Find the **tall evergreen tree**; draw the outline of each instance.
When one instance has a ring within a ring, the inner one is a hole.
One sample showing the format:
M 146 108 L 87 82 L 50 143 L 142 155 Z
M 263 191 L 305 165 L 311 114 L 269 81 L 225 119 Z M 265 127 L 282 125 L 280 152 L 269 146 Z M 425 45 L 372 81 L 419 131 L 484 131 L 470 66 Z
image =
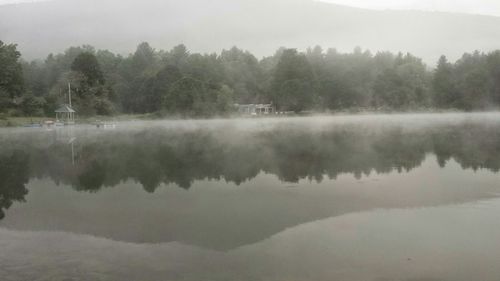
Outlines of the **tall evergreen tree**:
M 84 52 L 77 56 L 73 62 L 71 66 L 71 70 L 82 73 L 86 77 L 88 84 L 92 86 L 98 84 L 104 84 L 105 81 L 104 76 L 96 57 L 93 53 Z
M 434 103 L 436 107 L 443 108 L 447 108 L 457 106 L 458 102 L 455 89 L 454 90 L 453 71 L 453 66 L 447 60 L 446 56 L 441 56 L 438 62 L 437 68 L 435 70 L 432 84 L 434 97 Z
M 314 102 L 315 98 L 315 77 L 312 68 L 304 54 L 299 54 L 296 49 L 286 49 L 281 56 L 274 72 L 271 91 L 273 92 L 272 96 L 273 100 L 279 109 L 283 110 L 299 112 L 306 109 L 310 109 Z
M 19 60 L 21 56 L 20 52 L 17 49 L 17 45 L 13 44 L 5 44 L 0 40 L 0 112 L 4 111 L 14 106 L 15 103 L 14 98 L 22 96 L 24 89 L 23 71 L 22 66 Z

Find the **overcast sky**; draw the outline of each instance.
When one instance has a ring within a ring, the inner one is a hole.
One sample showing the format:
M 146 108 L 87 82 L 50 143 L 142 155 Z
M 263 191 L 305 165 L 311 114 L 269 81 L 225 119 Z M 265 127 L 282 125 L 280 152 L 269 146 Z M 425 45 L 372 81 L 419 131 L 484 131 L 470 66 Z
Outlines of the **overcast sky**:
M 434 11 L 457 12 L 500 16 L 500 0 L 321 0 L 334 3 L 357 7 L 375 9 L 406 9 Z M 42 1 L 40 0 L 0 0 L 0 4 L 4 4 L 20 2 L 29 2 Z
M 42 1 L 40 0 L 0 0 L 0 5 L 5 4 L 17 3 L 22 2 L 33 2 Z
M 28 0 L 24 1 L 20 0 L 0 0 L 0 4 L 7 4 L 11 3 L 24 2 L 35 2 L 37 1 L 32 1 Z
M 433 11 L 458 12 L 476 14 L 482 14 L 500 16 L 500 0 L 324 0 L 329 2 L 358 7 L 374 9 L 408 9 Z

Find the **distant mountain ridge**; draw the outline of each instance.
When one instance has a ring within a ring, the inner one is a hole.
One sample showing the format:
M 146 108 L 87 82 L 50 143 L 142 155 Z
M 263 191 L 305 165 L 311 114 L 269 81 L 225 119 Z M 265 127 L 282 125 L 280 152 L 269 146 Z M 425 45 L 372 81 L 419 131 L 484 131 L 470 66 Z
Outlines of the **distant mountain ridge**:
M 0 6 L 0 40 L 19 44 L 19 48 L 26 59 L 43 58 L 50 53 L 60 52 L 70 46 L 86 44 L 124 54 L 131 53 L 139 42 L 146 41 L 158 49 L 167 49 L 184 42 L 193 52 L 218 52 L 236 45 L 259 56 L 271 55 L 280 46 L 304 49 L 309 46 L 320 45 L 325 48 L 336 48 L 341 51 L 349 51 L 358 46 L 373 51 L 411 52 L 433 65 L 441 54 L 445 54 L 453 60 L 458 58 L 465 52 L 500 49 L 500 17 L 432 12 L 408 11 L 379 11 L 347 7 L 313 0 L 163 0 L 126 1 L 110 0 L 57 0 L 48 2 L 39 2 Z

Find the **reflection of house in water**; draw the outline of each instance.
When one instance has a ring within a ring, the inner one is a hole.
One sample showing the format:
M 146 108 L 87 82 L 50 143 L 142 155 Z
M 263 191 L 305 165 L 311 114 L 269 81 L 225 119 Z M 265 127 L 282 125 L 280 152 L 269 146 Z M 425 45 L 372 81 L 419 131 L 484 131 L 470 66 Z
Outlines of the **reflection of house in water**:
M 275 109 L 273 105 L 271 104 L 243 104 L 245 105 L 236 104 L 239 113 L 245 115 L 264 115 L 275 114 Z
M 67 127 L 56 130 L 54 130 L 55 142 L 56 145 L 60 145 L 62 146 L 69 145 L 71 149 L 71 161 L 74 166 L 75 164 L 75 149 L 74 144 L 77 138 L 75 134 L 73 126 L 69 126 L 71 127 Z

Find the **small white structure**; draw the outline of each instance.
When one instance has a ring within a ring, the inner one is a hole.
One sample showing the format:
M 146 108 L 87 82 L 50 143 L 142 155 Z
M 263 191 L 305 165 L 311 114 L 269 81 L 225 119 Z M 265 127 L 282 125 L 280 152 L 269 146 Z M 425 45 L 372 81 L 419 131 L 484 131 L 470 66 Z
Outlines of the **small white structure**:
M 114 129 L 116 128 L 116 124 L 114 123 L 106 122 L 98 120 L 97 120 L 95 124 L 98 129 Z
M 237 104 L 238 112 L 243 115 L 264 115 L 275 114 L 275 109 L 273 105 L 271 104 L 247 104 L 243 105 Z

